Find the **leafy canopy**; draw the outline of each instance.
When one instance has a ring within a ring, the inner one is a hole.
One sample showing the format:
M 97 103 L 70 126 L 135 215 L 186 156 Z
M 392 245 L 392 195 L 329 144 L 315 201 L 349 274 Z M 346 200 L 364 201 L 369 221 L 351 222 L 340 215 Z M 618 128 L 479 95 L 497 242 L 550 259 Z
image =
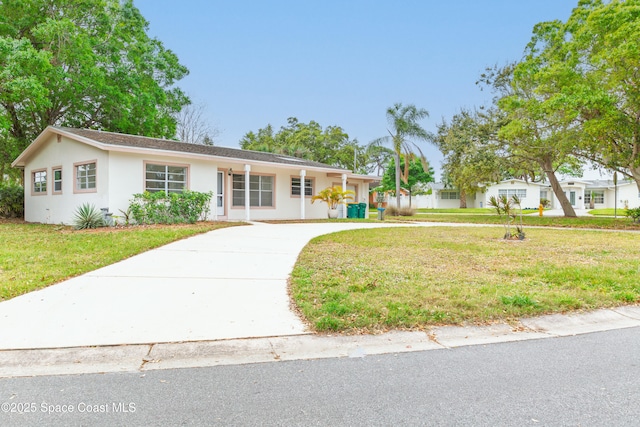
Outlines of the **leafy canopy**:
M 363 147 L 358 144 L 357 140 L 350 140 L 348 135 L 340 126 L 330 126 L 323 128 L 318 122 L 300 123 L 296 117 L 289 117 L 287 126 L 283 126 L 275 133 L 271 123 L 255 132 L 251 131 L 245 134 L 240 142 L 240 148 L 249 150 L 270 152 L 302 158 L 348 169 L 363 173 L 368 172 L 368 157 Z
M 407 156 L 402 154 L 400 162 L 400 168 L 403 169 L 405 168 L 406 159 L 409 158 L 409 168 L 408 181 L 403 187 L 414 194 L 418 193 L 424 189 L 424 184 L 434 182 L 434 170 L 430 166 L 425 172 L 421 160 L 414 155 Z M 389 162 L 381 181 L 381 190 L 386 191 L 395 191 L 395 178 L 396 174 L 395 161 L 392 157 Z
M 130 0 L 4 0 L 0 4 L 0 160 L 3 168 L 20 152 L 48 125 L 56 125 L 97 129 L 157 137 L 173 138 L 176 133 L 176 113 L 189 102 L 187 96 L 174 84 L 188 73 L 175 54 L 164 48 L 161 42 L 147 35 L 148 23 Z

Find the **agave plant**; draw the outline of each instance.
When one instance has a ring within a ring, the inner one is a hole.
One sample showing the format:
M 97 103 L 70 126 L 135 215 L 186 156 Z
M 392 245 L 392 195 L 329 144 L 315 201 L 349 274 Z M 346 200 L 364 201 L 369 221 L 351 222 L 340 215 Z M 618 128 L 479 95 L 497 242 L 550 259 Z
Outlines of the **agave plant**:
M 106 226 L 103 218 L 102 212 L 93 205 L 88 203 L 84 203 L 76 211 L 73 224 L 75 229 L 91 229 Z

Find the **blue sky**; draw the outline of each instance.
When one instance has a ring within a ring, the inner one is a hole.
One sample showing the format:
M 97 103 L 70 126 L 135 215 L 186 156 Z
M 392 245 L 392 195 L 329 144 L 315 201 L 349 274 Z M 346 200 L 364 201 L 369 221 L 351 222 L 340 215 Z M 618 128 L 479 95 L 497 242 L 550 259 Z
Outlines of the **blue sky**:
M 236 147 L 244 134 L 272 124 L 276 129 L 286 124 L 287 117 L 296 117 L 303 122 L 314 120 L 324 127 L 331 125 L 339 126 L 362 144 L 387 134 L 385 110 L 395 103 L 414 104 L 429 111 L 430 117 L 421 124 L 432 132 L 443 119 L 448 119 L 463 107 L 472 108 L 489 102 L 492 94 L 474 84 L 485 68 L 520 59 L 536 23 L 556 19 L 566 21 L 578 0 L 279 0 L 133 0 L 150 24 L 150 35 L 162 41 L 165 47 L 174 51 L 191 73 L 178 84 L 197 103 L 206 103 L 207 119 L 222 132 L 216 140 L 216 145 Z M 442 156 L 436 148 L 424 142 L 421 147 L 438 173 Z

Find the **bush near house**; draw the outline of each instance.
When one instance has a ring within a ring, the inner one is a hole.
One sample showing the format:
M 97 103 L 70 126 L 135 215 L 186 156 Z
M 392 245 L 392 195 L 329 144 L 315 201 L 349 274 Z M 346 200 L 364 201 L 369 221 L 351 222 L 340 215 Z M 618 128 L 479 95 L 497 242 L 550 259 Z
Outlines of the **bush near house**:
M 192 191 L 187 191 L 180 193 L 172 193 L 166 194 L 162 192 L 135 194 L 129 206 L 131 216 L 135 223 L 142 224 L 168 224 L 191 223 L 206 219 L 209 212 L 209 204 L 212 197 L 212 192 L 204 193 Z
M 0 183 L 0 217 L 18 217 L 20 218 L 24 216 L 24 190 L 22 186 L 10 183 Z

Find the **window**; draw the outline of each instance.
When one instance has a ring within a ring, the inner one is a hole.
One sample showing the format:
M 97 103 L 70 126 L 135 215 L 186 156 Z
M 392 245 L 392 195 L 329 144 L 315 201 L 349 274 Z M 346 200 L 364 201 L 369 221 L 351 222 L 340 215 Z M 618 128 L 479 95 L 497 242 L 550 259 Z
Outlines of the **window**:
M 499 189 L 498 191 L 498 195 L 501 196 L 506 196 L 510 198 L 515 195 L 516 196 L 520 199 L 522 199 L 526 198 L 527 189 Z
M 47 170 L 40 170 L 32 172 L 33 182 L 33 194 L 47 194 Z
M 55 194 L 60 194 L 62 191 L 62 169 L 60 168 L 54 168 L 52 169 L 53 179 L 53 189 L 52 193 Z
M 585 205 L 589 205 L 591 202 L 591 196 L 593 193 L 594 203 L 595 204 L 603 204 L 604 202 L 604 191 L 587 191 L 589 190 L 585 191 L 584 199 Z
M 291 196 L 301 196 L 301 178 L 291 177 Z M 312 196 L 313 192 L 313 180 L 309 178 L 305 178 L 304 182 L 305 190 L 305 196 Z
M 187 166 L 160 165 L 156 164 L 145 164 L 145 190 L 151 192 L 163 191 L 166 193 L 180 193 L 187 189 Z
M 441 191 L 440 194 L 440 198 L 443 200 L 457 200 L 460 198 L 459 191 Z
M 548 191 L 546 190 L 541 190 L 540 193 L 540 199 L 548 199 Z
M 75 168 L 75 179 L 76 185 L 75 190 L 81 192 L 86 192 L 95 191 L 96 187 L 96 162 L 89 162 L 91 163 L 74 164 Z
M 250 195 L 250 206 L 255 207 L 274 207 L 274 176 L 250 175 L 249 187 Z M 241 174 L 234 174 L 232 185 L 233 190 L 232 201 L 232 206 L 240 207 L 245 205 L 245 176 Z

